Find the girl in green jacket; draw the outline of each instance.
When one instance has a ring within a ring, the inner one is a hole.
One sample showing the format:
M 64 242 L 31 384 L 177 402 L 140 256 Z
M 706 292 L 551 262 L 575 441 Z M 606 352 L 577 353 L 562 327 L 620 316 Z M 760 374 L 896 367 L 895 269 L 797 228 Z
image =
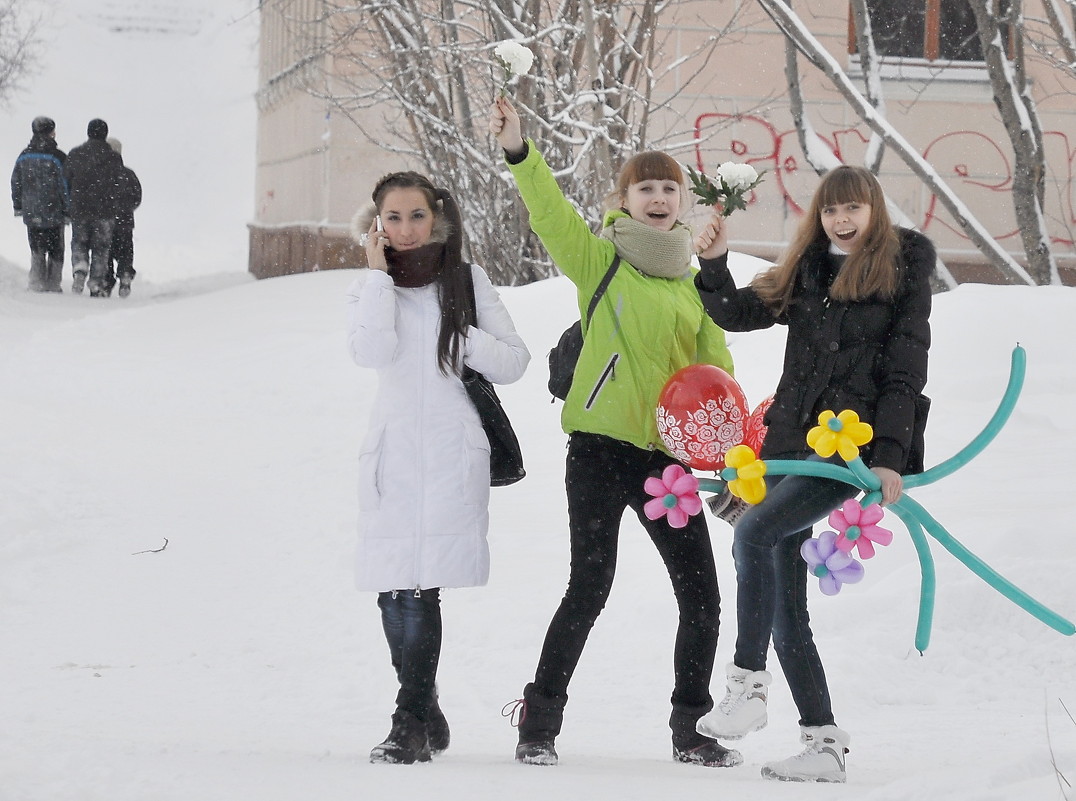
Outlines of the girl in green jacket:
M 593 624 L 608 598 L 614 576 L 620 521 L 627 506 L 634 510 L 667 566 L 679 608 L 679 625 L 675 642 L 671 726 L 673 757 L 680 762 L 716 767 L 740 764 L 741 756 L 696 731 L 696 721 L 714 706 L 709 687 L 718 637 L 719 593 L 713 553 L 704 519 L 691 517 L 686 528 L 673 530 L 664 519 L 650 521 L 643 512 L 645 479 L 675 462 L 658 435 L 655 411 L 662 388 L 675 371 L 695 363 L 711 363 L 731 372 L 733 367 L 722 330 L 709 319 L 693 286 L 693 234 L 678 218 L 687 194 L 683 171 L 674 159 L 658 151 L 638 154 L 623 166 L 616 183 L 617 207 L 606 214 L 601 235 L 595 235 L 561 191 L 549 167 L 531 142 L 522 139 L 519 117 L 507 98 L 499 98 L 491 108 L 489 128 L 502 148 L 530 216 L 530 224 L 560 270 L 576 284 L 579 306 L 584 310 L 616 254 L 622 259 L 590 322 L 562 416 L 562 427 L 569 436 L 566 473 L 572 566 L 567 591 L 550 624 L 534 678 L 525 688 L 515 759 L 528 764 L 556 764 L 555 738 L 560 732 L 569 683 Z

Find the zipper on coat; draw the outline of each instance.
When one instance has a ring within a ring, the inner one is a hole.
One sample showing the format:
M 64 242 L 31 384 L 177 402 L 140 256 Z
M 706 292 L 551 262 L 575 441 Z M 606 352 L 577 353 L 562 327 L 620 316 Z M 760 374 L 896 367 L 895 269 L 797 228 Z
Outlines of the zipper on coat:
M 588 410 L 592 407 L 604 385 L 610 380 L 615 380 L 615 367 L 619 359 L 619 353 L 614 353 L 602 373 L 598 381 L 583 407 Z
M 424 502 L 418 504 L 415 537 L 414 586 L 416 590 L 420 586 L 423 573 L 423 562 L 426 543 L 425 530 L 427 508 Z M 421 308 L 420 317 L 424 329 L 435 325 L 439 326 L 440 318 L 440 303 L 438 294 L 426 292 L 420 299 Z M 419 397 L 417 403 L 419 421 L 426 421 L 425 410 L 427 397 L 428 377 L 433 361 L 422 358 L 422 364 L 419 389 Z M 424 479 L 425 475 L 427 451 L 421 436 L 415 475 Z M 425 313 L 426 309 L 432 305 L 436 313 L 429 318 Z M 423 485 L 416 493 L 416 497 L 422 497 Z M 437 341 L 436 330 L 431 340 Z M 422 330 L 424 342 L 426 332 Z

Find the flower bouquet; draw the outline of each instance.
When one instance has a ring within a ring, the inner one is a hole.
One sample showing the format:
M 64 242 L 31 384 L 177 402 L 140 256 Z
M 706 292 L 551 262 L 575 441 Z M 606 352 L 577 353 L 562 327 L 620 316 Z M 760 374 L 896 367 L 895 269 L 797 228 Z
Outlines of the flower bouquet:
M 711 206 L 721 204 L 722 216 L 726 217 L 738 209 L 746 209 L 747 203 L 745 195 L 759 185 L 765 172 L 759 174 L 751 165 L 744 163 L 724 162 L 717 168 L 716 179 L 711 179 L 688 164 L 687 169 L 692 182 L 692 190 L 700 199 L 700 204 Z

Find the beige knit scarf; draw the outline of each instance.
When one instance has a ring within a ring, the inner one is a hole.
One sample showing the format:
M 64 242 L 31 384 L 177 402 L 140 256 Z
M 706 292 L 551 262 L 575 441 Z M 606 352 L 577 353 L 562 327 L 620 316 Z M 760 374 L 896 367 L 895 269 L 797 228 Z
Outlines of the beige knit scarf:
M 693 250 L 693 240 L 690 228 L 678 221 L 670 231 L 661 231 L 625 215 L 616 217 L 603 228 L 601 235 L 613 242 L 620 257 L 645 275 L 669 279 L 679 279 L 689 272 Z

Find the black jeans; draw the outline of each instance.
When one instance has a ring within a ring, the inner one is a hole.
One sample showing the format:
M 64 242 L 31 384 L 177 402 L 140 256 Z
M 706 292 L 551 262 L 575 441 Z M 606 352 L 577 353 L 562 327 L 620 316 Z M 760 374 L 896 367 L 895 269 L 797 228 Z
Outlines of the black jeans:
M 566 473 L 571 552 L 570 578 L 567 589 L 548 629 L 533 684 L 543 696 L 566 700 L 568 686 L 590 632 L 608 598 L 614 578 L 621 519 L 626 508 L 633 508 L 666 565 L 680 612 L 673 659 L 675 683 L 671 701 L 676 706 L 706 706 L 712 704 L 709 689 L 718 637 L 720 602 L 715 563 L 706 523 L 701 514 L 691 518 L 687 528 L 673 529 L 664 517 L 652 522 L 643 514 L 643 504 L 651 498 L 644 490 L 645 478 L 659 473 L 675 460 L 660 451 L 648 451 L 604 436 L 575 432 L 569 439 Z
M 398 709 L 406 710 L 422 721 L 426 721 L 435 696 L 436 677 L 442 641 L 442 624 L 440 608 L 439 587 L 421 590 L 402 590 L 379 593 L 377 602 L 381 611 L 383 628 L 389 648 L 391 661 L 400 683 L 396 704 Z
M 117 221 L 112 232 L 109 258 L 110 264 L 114 269 L 115 277 L 121 281 L 133 279 L 136 274 L 134 267 L 133 223 Z
M 65 257 L 64 226 L 55 227 L 43 228 L 27 227 L 28 239 L 31 252 L 31 266 L 29 278 L 29 289 L 33 291 L 60 292 L 63 267 Z
M 800 715 L 800 725 L 813 727 L 834 724 L 830 697 L 824 671 L 814 641 L 807 609 L 808 569 L 800 554 L 801 543 L 811 537 L 813 525 L 859 491 L 855 488 L 838 480 L 804 476 L 767 476 L 767 494 L 764 501 L 746 512 L 735 528 L 733 549 L 737 576 L 737 615 L 738 629 L 734 661 L 738 667 L 752 671 L 765 669 L 771 633 L 774 647 Z M 835 458 L 829 462 L 844 464 Z

